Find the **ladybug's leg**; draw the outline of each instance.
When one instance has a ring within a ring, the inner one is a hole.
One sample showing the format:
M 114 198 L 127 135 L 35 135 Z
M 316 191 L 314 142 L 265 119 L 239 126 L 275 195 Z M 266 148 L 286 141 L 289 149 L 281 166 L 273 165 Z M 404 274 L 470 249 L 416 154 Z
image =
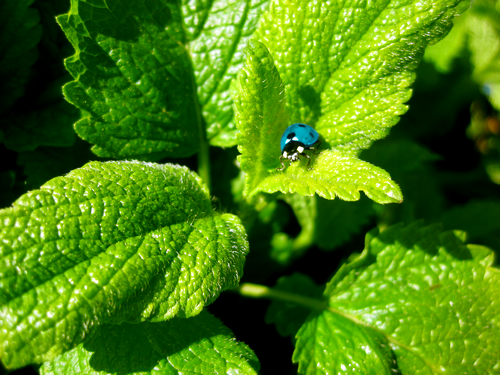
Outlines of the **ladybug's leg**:
M 302 153 L 304 154 L 300 154 L 306 157 L 307 159 L 308 157 L 308 162 L 306 167 L 308 170 L 312 170 L 312 168 L 309 168 L 310 162 L 311 164 L 311 160 L 310 156 L 305 153 Z
M 285 166 L 282 159 L 286 159 L 285 156 L 284 158 L 282 154 L 279 158 L 279 159 L 281 163 L 282 168 L 276 168 L 276 170 L 280 170 L 281 171 L 285 169 Z
M 319 139 L 318 142 L 317 142 L 315 147 L 309 147 L 308 149 L 316 151 L 312 154 L 314 155 L 318 155 L 320 153 L 319 150 L 321 143 L 321 142 Z

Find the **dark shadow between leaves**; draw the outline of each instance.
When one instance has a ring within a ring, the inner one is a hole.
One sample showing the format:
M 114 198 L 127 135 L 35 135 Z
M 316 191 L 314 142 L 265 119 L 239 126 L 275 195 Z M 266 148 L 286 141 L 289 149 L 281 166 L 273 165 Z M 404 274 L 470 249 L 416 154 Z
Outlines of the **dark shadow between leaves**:
M 118 325 L 106 324 L 99 328 L 97 333 L 87 342 L 84 343 L 84 349 L 93 353 L 89 361 L 89 365 L 93 370 L 122 375 L 134 372 L 149 372 L 160 362 L 163 357 L 160 353 L 156 351 L 148 340 L 142 328 L 142 324 L 133 324 L 126 323 Z
M 175 318 L 165 322 L 152 323 L 146 322 L 134 324 L 126 323 L 116 325 L 110 324 L 103 325 L 91 339 L 84 344 L 84 348 L 93 353 L 89 361 L 89 365 L 93 370 L 122 375 L 138 372 L 151 372 L 155 367 L 172 366 L 176 361 L 168 358 L 186 349 L 191 353 L 194 345 L 199 342 L 208 340 L 212 342 L 210 346 L 214 346 L 213 338 L 217 336 L 232 336 L 232 332 L 218 320 L 204 310 L 202 313 L 189 319 Z M 250 359 L 249 364 L 258 371 L 259 363 Z M 189 356 L 182 354 L 183 368 Z

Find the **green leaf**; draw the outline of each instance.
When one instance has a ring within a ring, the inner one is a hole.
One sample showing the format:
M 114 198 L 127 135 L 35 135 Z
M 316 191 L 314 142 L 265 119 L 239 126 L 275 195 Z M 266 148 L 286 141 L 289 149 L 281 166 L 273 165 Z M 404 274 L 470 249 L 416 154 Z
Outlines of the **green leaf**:
M 47 361 L 79 344 L 101 323 L 130 321 L 162 321 L 177 316 L 194 316 L 217 297 L 221 291 L 238 285 L 248 247 L 245 231 L 238 218 L 230 214 L 217 214 L 212 210 L 209 193 L 199 177 L 184 167 L 136 162 L 91 162 L 65 176 L 53 179 L 37 190 L 28 193 L 17 200 L 11 208 L 0 211 L 0 218 L 3 224 L 0 235 L 0 309 L 2 317 L 0 324 L 0 356 L 7 367 L 14 368 L 34 362 Z
M 333 372 L 342 364 L 361 367 L 361 373 L 387 373 L 394 357 L 398 367 L 402 374 L 466 373 L 477 374 L 495 373 L 499 371 L 500 356 L 498 350 L 500 343 L 500 294 L 497 287 L 500 281 L 500 270 L 490 267 L 494 254 L 485 247 L 462 244 L 462 233 L 442 232 L 439 226 L 424 227 L 420 222 L 407 227 L 394 226 L 381 233 L 373 232 L 367 235 L 365 251 L 351 262 L 343 265 L 327 286 L 324 295 L 328 300 L 329 310 L 312 314 L 299 332 L 294 360 L 299 362 L 299 372 L 310 374 Z M 374 367 L 367 367 L 365 356 L 370 356 Z
M 38 57 L 37 47 L 42 35 L 42 27 L 39 25 L 40 17 L 36 9 L 28 8 L 35 0 L 4 0 L 0 5 L 0 80 L 1 84 L 0 95 L 0 113 L 2 113 L 7 109 L 14 104 L 16 100 L 24 94 L 24 86 L 30 75 L 31 66 L 34 64 Z
M 380 333 L 367 327 L 360 326 L 343 316 L 326 311 L 326 312 L 312 314 L 306 322 L 300 329 L 297 335 L 296 349 L 293 355 L 293 361 L 299 363 L 298 374 L 328 374 L 332 373 L 341 374 L 357 373 L 366 374 L 385 374 L 390 375 L 399 373 L 394 356 L 391 351 L 387 341 Z
M 368 148 L 373 141 L 386 136 L 390 128 L 398 122 L 399 116 L 406 112 L 407 108 L 404 104 L 412 94 L 409 88 L 415 78 L 414 71 L 422 57 L 425 47 L 444 37 L 451 27 L 451 18 L 466 9 L 468 2 L 459 0 L 421 1 L 404 1 L 388 0 L 355 4 L 340 2 L 323 2 L 319 4 L 314 0 L 302 0 L 298 1 L 276 0 L 265 15 L 255 36 L 266 45 L 273 57 L 286 89 L 286 96 L 291 114 L 291 122 L 302 122 L 313 126 L 333 148 L 344 153 L 356 154 L 361 149 Z
M 310 311 L 307 307 L 299 306 L 294 303 L 276 300 L 271 302 L 265 317 L 266 323 L 270 324 L 274 323 L 279 334 L 283 336 L 290 336 L 294 337 L 309 315 Z M 316 284 L 309 276 L 297 273 L 295 273 L 290 276 L 286 276 L 279 278 L 273 291 L 283 291 L 301 295 L 312 298 L 321 298 L 322 294 L 324 288 Z
M 157 374 L 174 375 L 192 373 L 209 375 L 226 373 L 249 374 L 257 374 L 259 367 L 257 356 L 243 343 L 236 341 L 232 332 L 217 319 L 204 311 L 197 316 L 189 319 L 174 318 L 168 322 L 112 325 L 103 325 L 91 339 L 57 358 L 52 362 L 46 362 L 41 368 L 41 375 L 105 374 L 114 373 L 141 374 Z
M 269 174 L 269 170 L 278 167 L 279 147 L 276 142 L 281 136 L 288 124 L 288 115 L 286 107 L 284 88 L 269 52 L 263 44 L 257 42 L 251 44 L 246 51 L 247 59 L 244 69 L 240 72 L 237 83 L 235 102 L 235 117 L 236 125 L 239 131 L 238 138 L 238 149 L 241 154 L 238 158 L 242 170 L 247 174 L 245 182 L 244 195 L 249 195 L 263 178 Z
M 66 60 L 66 68 L 76 80 L 64 86 L 64 94 L 69 101 L 82 110 L 83 118 L 74 125 L 77 132 L 83 139 L 95 144 L 93 150 L 98 156 L 120 158 L 132 157 L 152 160 L 167 156 L 182 157 L 197 153 L 201 137 L 201 120 L 196 99 L 195 84 L 189 55 L 186 49 L 186 37 L 182 25 L 180 5 L 173 0 L 153 0 L 146 3 L 136 0 L 123 3 L 109 3 L 102 0 L 93 1 L 73 0 L 70 12 L 56 18 L 76 51 L 75 55 Z
M 242 69 L 244 61 L 243 51 L 255 30 L 263 12 L 267 9 L 269 0 L 216 0 L 212 1 L 184 0 L 183 5 L 184 23 L 186 27 L 189 44 L 198 91 L 199 100 L 202 107 L 203 116 L 207 124 L 207 135 L 212 146 L 229 147 L 236 145 L 236 129 L 233 119 L 233 104 L 230 94 L 230 82 L 237 77 L 238 72 Z
M 371 164 L 349 155 L 336 151 L 325 150 L 315 159 L 312 170 L 307 170 L 302 163 L 293 163 L 283 172 L 274 172 L 260 182 L 249 194 L 251 196 L 259 192 L 272 193 L 278 191 L 285 193 L 297 193 L 308 196 L 316 194 L 326 199 L 334 199 L 337 195 L 341 200 L 352 201 L 359 200 L 362 190 L 368 197 L 378 203 L 400 203 L 403 199 L 400 189 L 387 172 Z

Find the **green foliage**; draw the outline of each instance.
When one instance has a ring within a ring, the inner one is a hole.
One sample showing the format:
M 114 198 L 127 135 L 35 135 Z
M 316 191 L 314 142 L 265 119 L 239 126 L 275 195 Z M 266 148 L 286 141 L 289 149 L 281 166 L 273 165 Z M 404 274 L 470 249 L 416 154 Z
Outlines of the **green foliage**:
M 259 363 L 254 353 L 243 343 L 235 341 L 232 333 L 215 318 L 207 312 L 203 312 L 197 316 L 189 319 L 175 318 L 167 322 L 111 325 L 103 325 L 91 339 L 59 357 L 54 362 L 46 362 L 41 369 L 41 375 L 106 374 L 110 372 L 119 372 L 149 374 L 166 374 L 198 373 L 207 374 L 224 373 L 257 374 Z
M 235 90 L 236 121 L 239 132 L 238 136 L 241 168 L 247 175 L 243 194 L 250 197 L 260 192 L 271 193 L 278 191 L 285 193 L 297 193 L 308 196 L 316 194 L 327 199 L 333 199 L 337 196 L 344 200 L 352 201 L 360 199 L 359 190 L 364 191 L 367 196 L 379 203 L 402 202 L 402 196 L 398 187 L 386 172 L 353 156 L 336 151 L 325 150 L 314 160 L 314 170 L 306 170 L 302 164 L 296 163 L 292 165 L 283 173 L 272 172 L 278 165 L 279 149 L 273 146 L 278 144 L 282 134 L 289 123 L 285 100 L 285 90 L 269 53 L 263 44 L 256 43 L 248 49 L 247 62 L 239 77 L 238 84 Z
M 371 162 L 391 172 L 405 194 L 405 200 L 401 205 L 390 207 L 385 211 L 385 220 L 387 225 L 393 224 L 402 221 L 409 223 L 415 220 L 423 218 L 427 220 L 434 221 L 439 217 L 443 209 L 443 199 L 440 194 L 432 171 L 429 167 L 430 163 L 440 159 L 438 155 L 431 152 L 417 143 L 404 139 L 386 139 L 375 142 L 371 148 L 362 152 L 361 156 Z
M 368 224 L 374 213 L 371 202 L 367 199 L 363 199 L 353 204 L 341 201 L 327 201 L 317 198 L 316 203 L 318 213 L 315 222 L 315 241 L 318 247 L 324 250 L 332 250 L 347 242 L 353 235 L 358 234 L 362 226 Z
M 498 85 L 499 1 L 479 0 L 460 18 L 468 3 L 462 0 L 349 2 L 316 0 L 159 0 L 122 2 L 109 0 L 5 0 L 0 7 L 0 205 L 0 246 L 0 361 L 0 374 L 29 364 L 41 374 L 216 374 L 297 373 L 304 374 L 340 373 L 393 374 L 461 373 L 486 374 L 499 372 L 500 304 L 498 263 L 500 203 L 500 123 L 495 92 Z M 321 143 L 308 152 L 312 159 L 286 163 L 280 172 L 280 137 L 291 123 L 306 123 L 319 131 Z
M 314 244 L 322 250 L 330 251 L 337 249 L 351 239 L 355 234 L 359 233 L 362 227 L 369 223 L 371 218 L 376 214 L 369 199 L 363 198 L 356 202 L 349 202 L 338 200 L 326 200 L 317 196 L 309 197 L 295 194 L 282 196 L 284 200 L 290 205 L 301 227 L 299 235 L 292 240 L 284 233 L 277 233 L 273 238 L 271 256 L 281 264 L 287 264 L 300 257 Z
M 275 58 L 278 69 L 287 90 L 287 99 L 291 112 L 291 122 L 303 122 L 314 125 L 330 146 L 347 153 L 355 153 L 360 149 L 368 148 L 372 141 L 386 136 L 390 127 L 396 124 L 399 116 L 407 111 L 405 104 L 411 94 L 409 86 L 415 78 L 414 71 L 427 45 L 441 39 L 450 28 L 450 18 L 466 9 L 467 3 L 459 0 L 447 2 L 441 1 L 420 3 L 408 1 L 401 3 L 388 0 L 351 6 L 342 2 L 322 3 L 320 7 L 307 0 L 297 1 L 282 0 L 272 4 L 258 30 L 258 36 L 267 46 Z
M 500 313 L 499 293 L 496 287 L 500 281 L 500 271 L 490 266 L 494 256 L 489 249 L 480 246 L 462 244 L 462 233 L 442 232 L 440 226 L 424 227 L 420 222 L 407 227 L 394 226 L 381 233 L 373 232 L 367 235 L 365 250 L 357 257 L 342 266 L 327 285 L 323 295 L 329 306 L 319 312 L 311 305 L 311 312 L 297 333 L 296 347 L 293 358 L 299 365 L 299 374 L 321 374 L 331 372 L 344 373 L 355 370 L 364 373 L 391 373 L 416 374 L 442 371 L 456 373 L 493 373 L 498 370 L 498 348 L 500 337 L 500 326 L 495 322 Z M 315 295 L 316 286 L 308 282 L 297 283 L 289 282 L 285 290 L 310 297 Z M 291 306 L 271 306 L 268 314 L 283 318 Z M 308 303 L 296 298 L 302 311 Z M 282 326 L 283 322 L 275 318 L 273 321 Z M 287 324 L 297 319 L 292 315 Z M 275 290 L 284 290 L 279 283 Z
M 299 363 L 299 374 L 324 374 L 334 371 L 340 373 L 357 372 L 371 374 L 400 374 L 393 354 L 389 348 L 388 342 L 377 332 L 356 324 L 341 315 L 325 312 L 310 318 L 301 328 L 298 333 L 297 348 L 294 354 L 293 360 Z
M 19 198 L 12 207 L 0 212 L 2 223 L 1 244 L 2 277 L 0 301 L 2 306 L 1 341 L 2 360 L 8 367 L 18 367 L 28 363 L 49 360 L 79 343 L 101 323 L 150 320 L 159 321 L 178 316 L 195 316 L 223 290 L 236 286 L 242 273 L 244 257 L 248 250 L 245 234 L 238 218 L 230 214 L 219 215 L 212 211 L 207 190 L 200 178 L 184 167 L 133 162 L 91 163 L 65 176 L 53 179 L 42 187 Z
M 361 149 L 368 148 L 373 141 L 385 137 L 389 129 L 407 109 L 403 104 L 410 96 L 409 86 L 415 77 L 413 72 L 427 45 L 438 40 L 449 28 L 450 19 L 456 11 L 455 6 L 464 7 L 465 3 L 414 4 L 399 8 L 388 7 L 388 2 L 378 2 L 354 12 L 340 3 L 326 5 L 322 8 L 308 7 L 306 2 L 282 2 L 272 3 L 269 13 L 265 15 L 256 35 L 270 50 L 286 90 L 286 103 L 290 111 L 290 120 L 284 123 L 305 122 L 316 127 L 323 139 L 333 151 L 324 150 L 314 163 L 314 171 L 308 172 L 297 166 L 289 167 L 285 173 L 270 174 L 273 164 L 262 159 L 276 160 L 279 150 L 271 148 L 267 144 L 278 144 L 285 115 L 281 84 L 271 66 L 273 59 L 258 46 L 250 54 L 235 94 L 237 126 L 241 133 L 239 138 L 242 168 L 247 174 L 245 194 L 251 196 L 259 192 L 273 193 L 277 191 L 307 195 L 317 194 L 330 200 L 337 196 L 344 200 L 358 200 L 360 189 L 378 203 L 402 202 L 402 196 L 398 187 L 385 172 L 356 158 Z M 261 91 L 268 83 L 277 92 L 269 98 L 264 97 Z M 275 121 L 278 132 L 269 130 L 269 125 L 263 125 L 269 115 Z M 273 109 L 278 113 L 266 113 L 266 102 L 280 103 Z M 409 13 L 418 22 L 406 22 Z M 318 31 L 328 29 L 317 41 Z M 344 36 L 342 40 L 334 38 L 337 32 Z M 259 155 L 248 162 L 249 155 Z M 294 15 L 288 24 L 288 14 Z
M 156 0 L 146 4 L 141 2 L 117 4 L 109 9 L 103 1 L 73 1 L 70 12 L 56 18 L 77 52 L 66 60 L 66 67 L 75 80 L 64 86 L 64 93 L 68 101 L 83 111 L 83 116 L 75 125 L 76 132 L 84 139 L 94 144 L 93 151 L 100 157 L 156 159 L 167 156 L 190 156 L 198 150 L 200 131 L 200 120 L 195 96 L 195 85 L 188 54 L 184 45 L 186 38 L 183 31 L 181 10 L 177 2 Z
M 326 199 L 333 199 L 337 196 L 345 201 L 355 201 L 360 199 L 359 191 L 363 191 L 369 198 L 379 203 L 400 203 L 402 199 L 402 194 L 397 184 L 392 181 L 389 174 L 380 168 L 356 158 L 334 151 L 323 151 L 314 162 L 314 169 L 310 171 L 305 169 L 303 165 L 296 163 L 289 167 L 285 173 L 275 173 L 265 178 L 259 185 L 253 194 L 260 191 L 270 193 L 277 191 L 284 193 L 297 193 L 308 196 L 316 194 Z

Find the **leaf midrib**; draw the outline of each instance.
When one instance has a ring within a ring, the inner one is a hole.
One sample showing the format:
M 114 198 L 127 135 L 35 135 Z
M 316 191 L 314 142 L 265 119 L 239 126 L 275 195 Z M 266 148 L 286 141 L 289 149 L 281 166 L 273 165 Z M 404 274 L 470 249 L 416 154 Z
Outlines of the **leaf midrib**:
M 411 347 L 406 346 L 390 335 L 382 331 L 377 327 L 369 325 L 356 317 L 348 313 L 343 312 L 329 306 L 327 309 L 330 312 L 341 316 L 352 321 L 354 324 L 374 330 L 385 337 L 391 344 L 398 346 L 411 353 L 419 358 L 430 368 L 431 368 L 434 373 L 438 373 L 438 366 L 430 363 L 425 359 L 427 358 L 422 357 L 418 351 L 414 351 Z

